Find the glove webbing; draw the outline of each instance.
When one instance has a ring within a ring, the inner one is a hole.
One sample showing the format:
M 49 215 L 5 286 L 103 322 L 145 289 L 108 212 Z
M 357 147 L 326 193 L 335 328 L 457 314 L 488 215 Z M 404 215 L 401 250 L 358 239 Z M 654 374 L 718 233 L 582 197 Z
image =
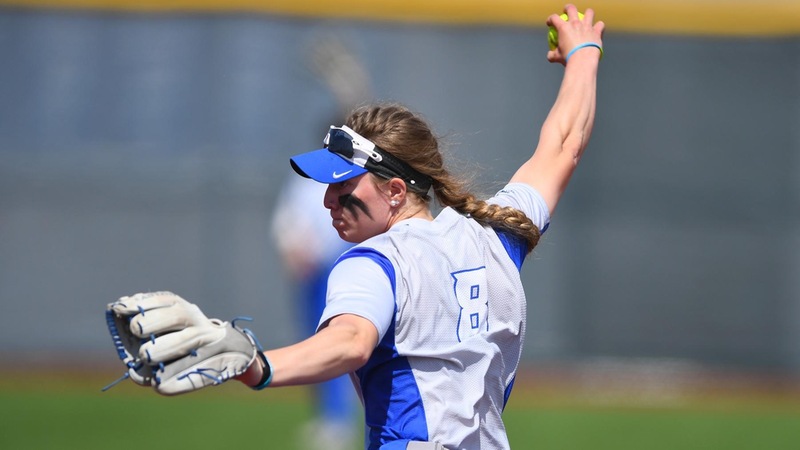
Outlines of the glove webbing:
M 114 319 L 114 312 L 110 310 L 106 310 L 106 315 L 107 325 L 112 338 L 114 344 L 118 353 L 119 358 L 124 361 L 127 357 L 125 346 L 124 346 Z
M 135 362 L 135 360 L 126 360 L 129 356 L 124 345 L 115 321 L 114 312 L 110 310 L 106 310 L 106 319 L 108 328 L 119 357 L 126 365 L 130 370 L 138 371 L 143 365 L 142 361 Z M 130 371 L 126 371 L 123 376 L 101 389 L 102 393 L 115 386 L 119 383 L 130 377 Z

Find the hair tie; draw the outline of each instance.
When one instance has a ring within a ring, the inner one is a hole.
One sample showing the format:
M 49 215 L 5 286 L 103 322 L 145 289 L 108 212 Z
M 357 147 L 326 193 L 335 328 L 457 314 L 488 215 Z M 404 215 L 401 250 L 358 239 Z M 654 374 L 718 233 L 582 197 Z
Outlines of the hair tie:
M 577 45 L 566 55 L 565 62 L 568 62 L 569 58 L 578 50 L 588 47 L 594 47 L 600 50 L 600 60 L 603 56 L 603 49 L 601 45 L 597 43 L 591 42 L 588 42 Z

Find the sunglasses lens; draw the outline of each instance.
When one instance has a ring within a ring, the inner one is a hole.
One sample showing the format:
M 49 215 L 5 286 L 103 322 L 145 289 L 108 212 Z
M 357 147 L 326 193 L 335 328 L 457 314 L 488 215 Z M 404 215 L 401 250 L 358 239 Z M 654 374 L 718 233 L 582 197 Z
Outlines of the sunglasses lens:
M 352 139 L 344 130 L 332 129 L 329 133 L 327 147 L 329 151 L 339 154 L 349 159 L 353 159 L 354 153 Z

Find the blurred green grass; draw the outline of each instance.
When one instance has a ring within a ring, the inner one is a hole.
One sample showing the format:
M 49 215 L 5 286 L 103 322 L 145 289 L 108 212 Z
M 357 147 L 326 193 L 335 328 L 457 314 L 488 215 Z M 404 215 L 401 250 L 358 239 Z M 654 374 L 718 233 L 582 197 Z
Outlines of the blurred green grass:
M 264 449 L 303 450 L 298 437 L 308 430 L 302 427 L 313 417 L 308 388 L 287 388 L 252 392 L 235 382 L 180 397 L 162 397 L 127 381 L 104 393 L 99 389 L 113 379 L 113 375 L 86 378 L 78 374 L 46 373 L 33 374 L 3 373 L 0 379 L 0 449 L 143 449 L 213 449 L 245 446 Z M 534 390 L 517 389 L 504 415 L 512 448 L 554 450 L 692 449 L 747 450 L 753 449 L 786 450 L 800 448 L 800 407 L 794 398 L 715 394 L 667 405 L 644 405 L 606 400 L 598 403 L 575 395 L 570 389 L 556 390 L 540 387 Z

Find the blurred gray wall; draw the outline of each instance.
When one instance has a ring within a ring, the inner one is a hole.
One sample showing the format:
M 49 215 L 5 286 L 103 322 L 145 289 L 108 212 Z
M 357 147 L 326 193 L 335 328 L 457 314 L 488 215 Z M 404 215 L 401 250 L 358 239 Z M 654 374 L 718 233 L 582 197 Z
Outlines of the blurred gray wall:
M 170 289 L 197 303 L 210 315 L 226 319 L 243 314 L 257 318 L 251 326 L 268 347 L 287 344 L 301 337 L 295 320 L 291 286 L 268 234 L 273 206 L 285 178 L 292 176 L 287 157 L 317 147 L 337 107 L 334 97 L 309 67 L 310 48 L 318 41 L 335 37 L 349 43 L 368 68 L 377 99 L 400 101 L 423 113 L 451 145 L 452 155 L 479 171 L 480 190 L 493 193 L 533 151 L 540 127 L 557 92 L 563 69 L 545 62 L 545 30 L 495 27 L 447 27 L 291 20 L 259 15 L 130 15 L 42 12 L 0 10 L 0 351 L 29 355 L 77 352 L 115 359 L 102 314 L 107 302 L 134 292 Z M 674 359 L 735 368 L 800 372 L 800 39 L 721 39 L 617 34 L 609 26 L 601 68 L 597 122 L 593 139 L 548 231 L 523 270 L 529 301 L 528 361 L 571 361 L 597 357 Z

